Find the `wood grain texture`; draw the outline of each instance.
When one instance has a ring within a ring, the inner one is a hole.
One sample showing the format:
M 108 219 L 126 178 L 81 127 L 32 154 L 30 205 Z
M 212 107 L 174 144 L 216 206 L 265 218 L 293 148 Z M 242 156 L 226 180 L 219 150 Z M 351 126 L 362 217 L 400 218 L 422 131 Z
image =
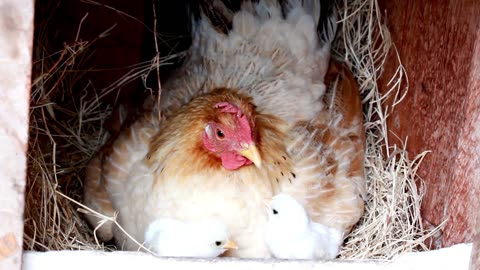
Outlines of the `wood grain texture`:
M 480 270 L 480 215 L 477 219 L 477 223 L 475 227 L 476 229 L 476 235 L 474 241 L 474 243 L 472 248 L 472 252 L 470 262 L 470 270 Z
M 436 247 L 449 246 L 455 243 L 472 241 L 474 224 L 480 205 L 480 117 L 480 49 L 480 2 L 475 0 L 450 1 L 446 0 L 428 1 L 400 0 L 390 1 L 381 1 L 382 11 L 386 11 L 388 26 L 408 74 L 410 85 L 407 97 L 396 109 L 388 121 L 391 131 L 404 139 L 408 136 L 408 149 L 413 156 L 425 150 L 432 150 L 425 160 L 419 171 L 420 176 L 426 181 L 426 192 L 422 206 L 422 215 L 429 224 L 437 225 L 448 218 L 443 231 L 436 242 Z M 390 64 L 386 66 L 384 81 L 380 84 L 384 92 L 388 89 L 386 83 L 393 73 L 396 66 L 395 57 L 392 53 Z M 398 143 L 392 140 L 392 144 Z
M 470 197 L 471 204 L 468 209 L 473 212 L 470 220 L 474 220 L 477 221 L 473 224 L 474 240 L 473 238 L 474 243 L 472 251 L 470 270 L 480 270 L 480 208 L 479 210 L 480 202 L 480 157 L 480 98 L 480 29 L 478 29 L 476 39 L 472 69 L 471 85 L 474 92 L 471 98 L 470 104 L 471 103 L 469 114 L 475 122 L 471 123 L 469 127 L 471 133 L 466 133 L 472 142 L 472 149 L 469 150 L 478 155 L 474 158 L 477 162 L 470 162 L 466 163 L 473 165 L 465 169 L 472 171 L 476 170 L 476 175 L 470 180 L 477 183 L 473 184 L 473 188 L 470 192 L 474 194 Z M 468 143 L 464 145 L 468 147 Z
M 33 29 L 33 0 L 0 0 L 0 129 L 0 269 L 21 269 L 23 229 L 24 195 L 26 171 L 26 156 L 28 132 L 28 112 L 32 51 Z

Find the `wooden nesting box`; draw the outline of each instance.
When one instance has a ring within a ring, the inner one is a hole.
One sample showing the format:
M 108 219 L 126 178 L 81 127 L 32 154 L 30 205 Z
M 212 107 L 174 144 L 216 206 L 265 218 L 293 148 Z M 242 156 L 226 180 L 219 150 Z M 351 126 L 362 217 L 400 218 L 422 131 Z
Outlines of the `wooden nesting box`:
M 424 150 L 432 150 L 419 170 L 426 184 L 426 194 L 422 207 L 422 217 L 434 227 L 447 219 L 441 235 L 434 239 L 435 247 L 444 247 L 459 243 L 476 241 L 472 258 L 472 269 L 480 269 L 479 255 L 480 195 L 480 50 L 480 2 L 473 0 L 447 1 L 382 0 L 381 5 L 386 13 L 389 29 L 409 76 L 409 91 L 404 100 L 389 117 L 390 130 L 401 138 L 408 136 L 408 149 L 413 156 Z M 28 109 L 33 31 L 34 0 L 0 0 L 0 108 L 0 194 L 2 208 L 0 212 L 0 269 L 21 269 L 23 224 L 22 220 L 28 122 Z M 141 51 L 148 51 L 143 42 L 147 35 L 141 22 L 109 21 L 112 10 L 100 9 L 99 14 L 88 14 L 101 20 L 97 21 L 85 20 L 81 31 L 96 33 L 100 26 L 109 27 L 117 22 L 117 30 L 111 32 L 112 37 L 99 45 L 101 57 L 95 58 L 95 65 L 101 68 L 117 67 L 137 63 L 152 56 Z M 105 0 L 100 2 L 113 5 L 139 19 L 154 20 L 144 11 L 151 8 L 149 0 L 134 5 L 128 0 Z M 69 5 L 60 24 L 66 28 L 80 21 L 85 16 L 84 3 L 77 1 L 63 1 Z M 118 71 L 113 70 L 96 74 L 97 82 L 111 81 L 119 75 Z M 387 64 L 385 78 L 393 74 L 397 58 L 392 52 L 391 59 L 392 66 Z M 129 98 L 136 86 L 126 86 L 124 97 Z M 62 40 L 71 40 L 77 34 L 71 31 L 65 33 Z M 307 266 L 313 268 L 315 264 L 301 264 L 289 263 L 283 267 Z M 188 41 L 175 42 L 179 51 L 188 45 Z M 229 261 L 220 262 L 217 267 L 233 267 Z M 164 20 L 175 19 L 175 14 L 165 12 Z M 351 269 L 347 264 L 337 263 L 341 269 Z M 385 92 L 389 88 L 385 79 L 381 83 Z M 247 267 L 261 267 L 256 263 L 248 262 Z M 334 263 L 326 265 L 324 269 L 335 269 Z M 38 0 L 37 8 L 47 1 Z M 175 29 L 176 33 L 183 32 L 187 29 Z M 170 22 L 161 25 L 176 25 Z M 168 49 L 173 44 L 165 44 Z M 174 3 L 169 11 L 175 9 Z

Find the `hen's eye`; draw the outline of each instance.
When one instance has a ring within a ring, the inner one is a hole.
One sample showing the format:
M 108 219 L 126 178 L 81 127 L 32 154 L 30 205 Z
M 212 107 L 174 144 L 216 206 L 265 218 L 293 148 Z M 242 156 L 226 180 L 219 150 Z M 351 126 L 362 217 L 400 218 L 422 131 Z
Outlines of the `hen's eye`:
M 216 241 L 215 244 L 217 246 L 221 246 L 222 244 L 222 242 L 220 241 Z
M 216 131 L 216 135 L 218 139 L 222 139 L 226 136 L 225 135 L 222 130 L 218 129 Z
M 275 215 L 279 214 L 278 213 L 278 211 L 274 209 L 272 209 L 272 213 Z

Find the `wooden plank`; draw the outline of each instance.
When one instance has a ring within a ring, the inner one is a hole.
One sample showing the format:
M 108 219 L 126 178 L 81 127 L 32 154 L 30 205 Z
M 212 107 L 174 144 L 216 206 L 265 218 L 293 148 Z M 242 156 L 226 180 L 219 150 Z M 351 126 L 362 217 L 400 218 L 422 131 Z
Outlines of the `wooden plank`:
M 477 233 L 476 238 L 474 241 L 474 243 L 472 249 L 470 263 L 470 270 L 480 270 L 480 230 L 478 230 Z
M 432 251 L 407 253 L 390 261 L 372 260 L 344 260 L 322 261 L 300 260 L 252 259 L 224 258 L 158 258 L 146 253 L 134 252 L 64 251 L 35 252 L 29 251 L 24 253 L 24 270 L 34 270 L 38 269 L 59 270 L 67 269 L 71 270 L 100 269 L 166 269 L 177 270 L 186 269 L 209 270 L 238 270 L 242 269 L 275 270 L 303 269 L 308 270 L 318 269 L 327 270 L 393 270 L 416 269 L 420 270 L 429 269 L 468 269 L 471 245 L 462 244 L 453 247 Z
M 32 50 L 34 5 L 33 0 L 0 0 L 0 129 L 0 256 L 0 269 L 21 269 L 23 223 L 24 193 L 26 170 L 26 156 L 28 132 L 28 113 L 31 65 L 31 54 Z
M 480 214 L 477 218 L 475 228 L 475 235 L 474 242 L 472 248 L 470 263 L 470 270 L 480 270 Z
M 382 11 L 386 11 L 388 25 L 409 77 L 410 89 L 406 98 L 391 116 L 388 122 L 391 131 L 403 139 L 408 136 L 408 149 L 413 156 L 427 149 L 434 151 L 424 160 L 419 173 L 426 183 L 426 192 L 422 208 L 422 215 L 427 222 L 435 226 L 448 219 L 442 233 L 436 240 L 437 247 L 472 241 L 475 217 L 480 207 L 480 86 L 479 48 L 480 44 L 480 2 L 476 0 L 451 1 L 447 0 L 427 1 L 403 0 L 381 0 Z M 388 89 L 386 83 L 393 73 L 396 66 L 395 55 L 391 54 L 390 63 L 385 69 L 386 75 L 381 85 L 384 91 Z

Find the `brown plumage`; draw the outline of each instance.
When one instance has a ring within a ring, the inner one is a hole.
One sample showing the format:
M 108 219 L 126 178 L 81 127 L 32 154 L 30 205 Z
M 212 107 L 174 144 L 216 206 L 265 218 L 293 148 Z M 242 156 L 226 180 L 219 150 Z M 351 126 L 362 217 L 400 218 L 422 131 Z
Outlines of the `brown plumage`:
M 366 195 L 364 164 L 365 136 L 362 109 L 358 86 L 351 72 L 342 64 L 332 61 L 326 76 L 326 82 L 335 85 L 334 91 L 328 92 L 325 96 L 326 110 L 320 114 L 312 122 L 298 122 L 292 130 L 297 142 L 289 145 L 289 151 L 295 164 L 301 168 L 309 168 L 306 179 L 297 185 L 291 185 L 284 187 L 285 192 L 290 194 L 305 205 L 312 221 L 336 228 L 340 228 L 347 233 L 363 214 L 363 201 Z M 299 178 L 303 176 L 299 171 Z
M 234 240 L 240 248 L 227 255 L 243 257 L 270 257 L 264 241 L 264 229 L 267 217 L 264 202 L 280 192 L 290 194 L 305 207 L 312 221 L 332 227 L 342 233 L 347 233 L 362 215 L 365 192 L 364 157 L 364 136 L 361 103 L 357 85 L 348 68 L 333 62 L 327 72 L 330 41 L 320 46 L 316 33 L 317 15 L 308 13 L 299 2 L 291 0 L 286 19 L 281 19 L 280 7 L 269 1 L 246 5 L 232 18 L 232 29 L 228 35 L 216 31 L 207 20 L 201 20 L 197 28 L 190 54 L 185 63 L 165 85 L 160 107 L 164 119 L 158 119 L 158 106 L 146 113 L 125 130 L 93 159 L 87 170 L 85 189 L 85 204 L 107 215 L 119 211 L 118 222 L 138 241 L 142 243 L 146 227 L 156 218 L 167 217 L 190 221 L 206 218 L 218 218 L 227 225 Z M 96 232 L 105 240 L 115 237 L 119 246 L 134 251 L 139 247 L 121 231 L 107 223 Z M 325 91 L 324 79 L 337 86 L 335 91 Z M 92 226 L 99 220 L 88 218 Z

